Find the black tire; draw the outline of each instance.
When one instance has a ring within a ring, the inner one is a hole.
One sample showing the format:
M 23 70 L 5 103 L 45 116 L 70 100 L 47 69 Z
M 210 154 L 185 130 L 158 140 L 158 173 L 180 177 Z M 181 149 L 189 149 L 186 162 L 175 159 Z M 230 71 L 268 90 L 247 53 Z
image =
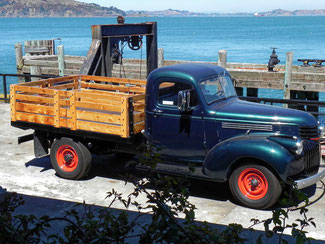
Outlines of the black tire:
M 62 138 L 57 140 L 52 144 L 50 154 L 51 163 L 57 174 L 61 177 L 67 179 L 79 179 L 85 176 L 89 171 L 91 167 L 91 163 L 92 159 L 91 155 L 87 147 L 80 142 L 76 142 L 69 138 Z
M 232 172 L 229 182 L 230 189 L 235 199 L 240 203 L 245 206 L 250 208 L 261 209 L 266 209 L 274 205 L 278 200 L 282 192 L 282 188 L 278 179 L 270 170 L 263 166 L 259 165 L 250 164 L 246 164 L 237 168 Z

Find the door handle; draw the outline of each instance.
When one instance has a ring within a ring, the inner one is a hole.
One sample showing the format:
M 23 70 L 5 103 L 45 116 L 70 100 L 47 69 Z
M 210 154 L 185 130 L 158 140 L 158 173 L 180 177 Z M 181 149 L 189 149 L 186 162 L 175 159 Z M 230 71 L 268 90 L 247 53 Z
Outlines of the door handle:
M 155 108 L 154 110 L 153 108 L 154 117 L 157 117 L 162 115 L 163 111 L 159 109 Z

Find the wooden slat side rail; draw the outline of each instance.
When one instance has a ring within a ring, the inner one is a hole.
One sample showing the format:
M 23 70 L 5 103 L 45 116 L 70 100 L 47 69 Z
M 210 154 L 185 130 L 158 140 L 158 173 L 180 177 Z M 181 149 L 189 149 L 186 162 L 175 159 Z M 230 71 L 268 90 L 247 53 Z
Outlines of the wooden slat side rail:
M 54 91 L 52 90 L 41 88 L 33 87 L 29 87 L 17 85 L 16 87 L 16 91 L 21 92 L 25 92 L 39 94 L 53 95 L 54 93 Z
M 75 88 L 75 84 L 73 83 L 69 83 L 65 84 L 52 86 L 48 89 L 58 90 L 69 89 Z
M 107 95 L 103 94 L 97 94 L 95 90 L 94 92 L 88 91 L 84 91 L 84 90 L 80 92 L 76 91 L 75 90 L 76 96 L 77 99 L 89 98 L 94 100 L 92 101 L 96 101 L 98 99 L 108 100 L 120 102 L 120 97 L 116 96 Z
M 85 121 L 82 121 L 78 122 L 78 129 L 81 130 L 97 132 L 102 133 L 111 134 L 120 136 L 121 134 L 121 130 L 120 126 L 109 125 L 105 124 L 101 124 L 92 122 Z
M 16 121 L 16 85 L 10 85 L 10 98 L 11 114 L 11 121 Z
M 131 95 L 128 93 L 120 92 L 110 91 L 104 90 L 106 91 L 93 89 L 85 88 L 84 88 L 85 86 L 83 82 L 81 86 L 82 87 L 81 91 L 90 92 L 93 94 L 102 94 L 111 96 L 120 97 L 122 96 L 127 97 Z
M 39 114 L 48 115 L 53 116 L 54 114 L 54 108 L 49 106 L 46 106 L 35 104 L 26 103 L 16 102 L 16 111 L 23 112 Z
M 133 98 L 134 103 L 135 102 L 139 102 L 144 103 L 145 101 L 146 94 L 145 96 L 145 94 L 141 94 L 139 95 L 134 95 Z
M 141 113 L 134 113 L 134 124 L 141 123 L 139 122 L 144 122 L 145 118 L 145 113 L 143 112 L 139 112 Z
M 139 112 L 140 112 L 144 111 L 145 107 L 145 104 L 143 103 L 138 103 L 134 105 L 134 111 Z
M 45 103 L 52 104 L 54 103 L 53 98 L 39 96 L 27 95 L 16 94 L 16 100 L 27 101 L 25 102 L 30 102 Z
M 90 76 L 86 75 L 82 75 L 81 77 L 83 81 L 90 80 L 102 82 L 108 82 L 124 84 L 129 84 L 145 86 L 146 84 L 146 80 L 129 79 L 108 77 Z
M 50 84 L 50 87 L 51 86 L 56 83 L 67 81 L 71 81 L 75 79 L 77 79 L 81 76 L 73 75 L 75 76 L 69 76 L 57 78 L 53 78 L 45 79 L 37 81 L 29 82 L 21 84 L 18 85 L 21 86 L 40 86 L 46 84 Z
M 120 102 L 111 100 L 102 99 L 98 99 L 94 100 L 94 98 L 88 97 L 81 96 L 83 97 L 78 99 L 80 100 L 78 101 L 83 102 L 92 102 L 92 104 L 95 100 L 96 102 L 96 103 L 109 105 L 116 106 L 120 107 Z
M 54 118 L 53 116 L 49 116 L 34 114 L 27 113 L 21 112 L 16 112 L 16 119 L 19 121 L 21 121 L 35 123 L 47 125 L 52 125 L 53 127 L 54 122 Z
M 121 98 L 121 106 L 120 110 L 121 116 L 121 137 L 126 138 L 129 136 L 129 105 L 128 98 L 122 97 Z
M 90 88 L 106 90 L 113 91 L 127 92 L 138 93 L 142 94 L 145 93 L 145 88 L 139 87 L 134 87 L 130 86 L 130 87 L 125 86 L 121 86 L 105 84 L 86 83 L 84 81 L 83 85 L 84 84 L 83 88 Z
M 78 110 L 76 111 L 77 115 L 77 119 L 80 120 L 85 120 L 95 122 L 107 123 L 114 124 L 119 126 L 121 124 L 120 117 L 121 117 L 120 115 L 103 113 L 97 112 L 91 112 L 80 110 Z
M 135 124 L 134 127 L 134 134 L 140 133 L 145 127 L 145 122 L 140 122 L 142 123 Z
M 100 104 L 95 102 L 97 101 L 91 102 L 82 102 L 76 101 L 76 108 L 77 106 L 80 111 L 82 108 L 91 109 L 103 110 L 108 111 L 120 113 L 121 109 L 121 105 L 119 106 L 112 105 L 108 104 Z

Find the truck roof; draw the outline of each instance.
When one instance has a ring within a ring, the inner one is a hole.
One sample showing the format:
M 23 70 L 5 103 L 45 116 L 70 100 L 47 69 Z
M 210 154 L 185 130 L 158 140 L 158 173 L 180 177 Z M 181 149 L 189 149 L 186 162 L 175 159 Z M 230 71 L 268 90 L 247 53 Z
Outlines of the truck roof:
M 179 64 L 168 66 L 163 67 L 155 70 L 151 72 L 148 78 L 148 84 L 149 84 L 155 80 L 161 78 L 175 78 L 182 79 L 191 80 L 196 83 L 206 78 L 219 75 L 220 73 L 227 72 L 225 69 L 219 66 L 211 64 L 201 63 L 186 63 L 184 64 Z

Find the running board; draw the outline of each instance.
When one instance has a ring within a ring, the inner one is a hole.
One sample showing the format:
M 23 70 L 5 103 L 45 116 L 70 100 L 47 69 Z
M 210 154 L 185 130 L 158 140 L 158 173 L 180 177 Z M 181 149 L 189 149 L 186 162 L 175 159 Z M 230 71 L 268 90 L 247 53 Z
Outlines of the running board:
M 191 173 L 188 165 L 177 164 L 173 163 L 157 163 L 157 165 L 154 169 L 150 169 L 154 172 L 172 175 L 179 176 L 188 176 L 189 178 L 196 179 L 201 179 L 213 181 L 217 181 L 217 180 L 208 176 L 207 176 L 202 173 L 202 167 L 200 166 L 191 167 L 194 169 Z M 146 166 L 138 164 L 135 169 L 147 171 L 151 168 L 148 166 Z

